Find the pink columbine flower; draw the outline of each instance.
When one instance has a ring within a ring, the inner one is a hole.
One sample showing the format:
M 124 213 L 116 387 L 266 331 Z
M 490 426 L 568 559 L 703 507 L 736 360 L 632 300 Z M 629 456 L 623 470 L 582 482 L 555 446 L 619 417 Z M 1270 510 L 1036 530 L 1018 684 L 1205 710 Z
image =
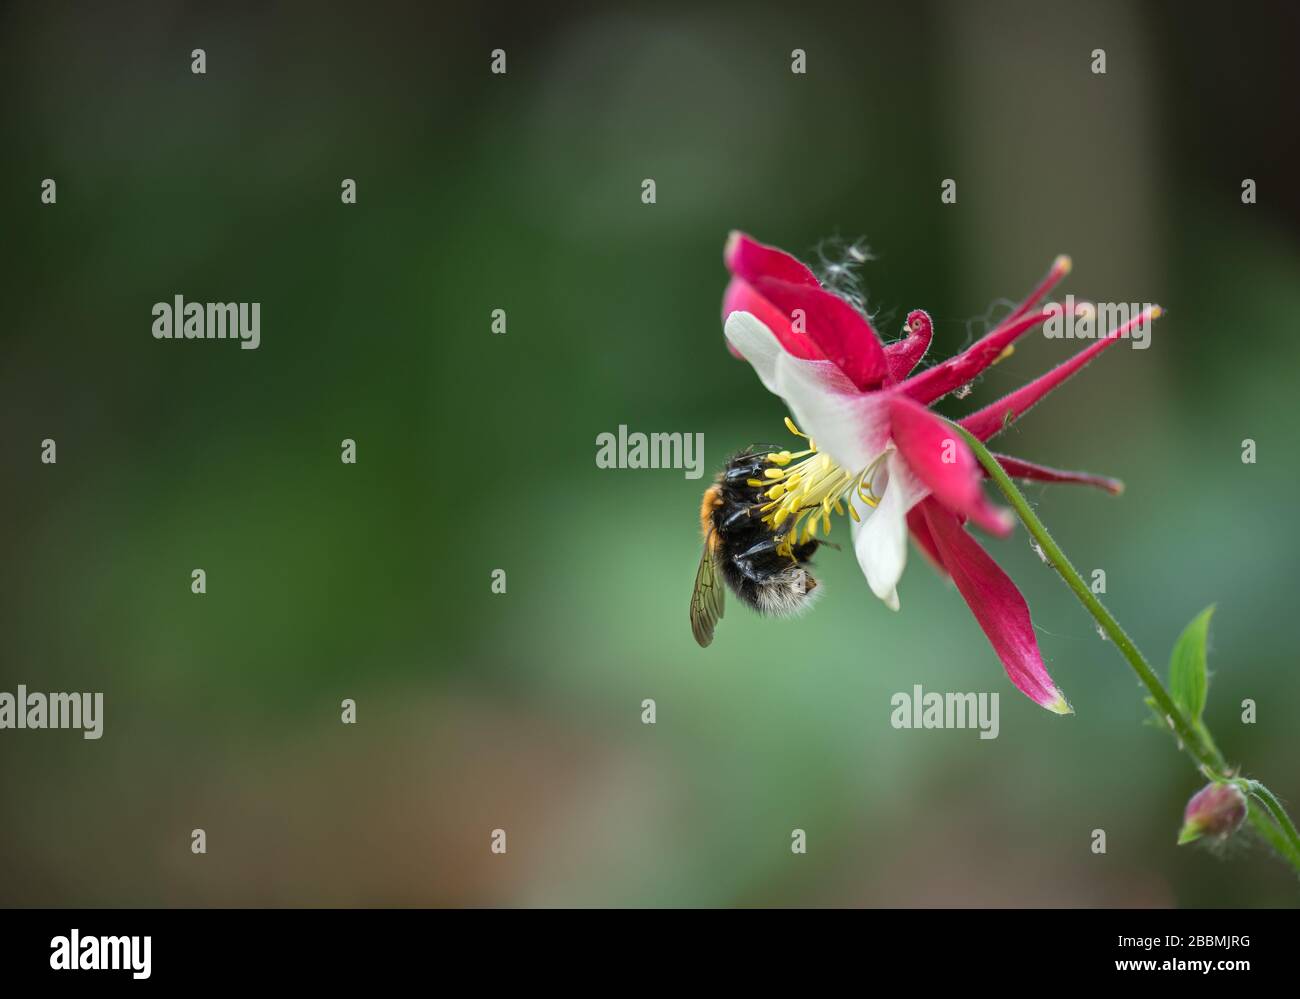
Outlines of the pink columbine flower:
M 733 352 L 751 363 L 765 387 L 784 401 L 798 428 L 810 438 L 806 450 L 780 455 L 778 479 L 766 493 L 765 520 L 793 543 L 830 531 L 832 513 L 849 513 L 857 559 L 872 592 L 894 610 L 900 607 L 897 586 L 905 566 L 907 534 L 957 586 L 1016 687 L 1041 706 L 1062 714 L 1072 711 L 1043 664 L 1025 599 L 965 527 L 967 520 L 997 536 L 1011 533 L 1014 517 L 989 501 L 982 488 L 983 468 L 959 436 L 928 406 L 966 385 L 1010 350 L 1015 340 L 1053 316 L 1052 308 L 1035 308 L 1053 286 L 1071 270 L 1068 257 L 1058 257 L 1045 278 L 1007 318 L 965 352 L 913 375 L 933 335 L 930 316 L 919 309 L 908 314 L 901 339 L 885 345 L 860 309 L 822 285 L 810 269 L 790 255 L 735 232 L 728 239 L 723 257 L 732 277 L 722 303 L 726 339 Z M 1094 342 L 1040 378 L 958 421 L 979 440 L 988 441 L 1113 343 L 1161 314 L 1153 307 Z M 1117 480 L 1050 468 L 998 454 L 1010 476 L 1041 481 L 1087 483 L 1117 494 L 1123 488 Z

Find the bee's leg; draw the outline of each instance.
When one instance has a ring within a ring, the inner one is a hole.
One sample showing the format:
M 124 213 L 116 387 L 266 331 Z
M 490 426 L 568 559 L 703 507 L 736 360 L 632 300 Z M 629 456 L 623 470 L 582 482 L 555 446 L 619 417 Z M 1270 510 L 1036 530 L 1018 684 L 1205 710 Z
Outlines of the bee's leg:
M 727 469 L 723 476 L 724 481 L 731 484 L 745 481 L 751 478 L 760 477 L 765 464 L 765 459 L 754 459 Z
M 810 539 L 809 541 L 797 546 L 793 549 L 795 557 L 801 562 L 810 560 L 819 547 L 827 547 L 838 551 L 842 550 L 840 545 L 823 540 L 817 539 Z
M 767 577 L 760 573 L 755 568 L 749 559 L 739 555 L 732 556 L 732 562 L 744 578 L 758 585 L 766 585 L 769 581 Z
M 776 535 L 755 544 L 735 557 L 747 559 L 772 553 L 779 553 L 785 543 L 782 535 Z M 797 549 L 791 548 L 787 554 L 792 564 L 798 566 L 801 558 L 797 553 Z M 817 542 L 809 542 L 815 549 Z
M 734 556 L 735 560 L 750 560 L 755 556 L 770 552 L 775 552 L 778 547 L 777 541 L 773 538 L 769 538 L 756 543 L 744 551 Z
M 727 533 L 739 526 L 751 524 L 750 507 L 742 507 L 725 517 L 719 527 L 720 532 Z

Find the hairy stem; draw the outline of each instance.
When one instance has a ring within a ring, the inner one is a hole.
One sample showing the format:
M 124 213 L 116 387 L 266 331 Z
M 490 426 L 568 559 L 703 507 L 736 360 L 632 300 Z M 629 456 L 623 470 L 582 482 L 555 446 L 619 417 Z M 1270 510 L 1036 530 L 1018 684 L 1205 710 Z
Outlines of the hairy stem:
M 1268 813 L 1276 824 L 1283 846 L 1273 843 L 1274 848 L 1300 870 L 1300 833 L 1280 802 L 1268 788 L 1258 781 L 1247 779 L 1235 781 L 1239 786 L 1258 801 Z

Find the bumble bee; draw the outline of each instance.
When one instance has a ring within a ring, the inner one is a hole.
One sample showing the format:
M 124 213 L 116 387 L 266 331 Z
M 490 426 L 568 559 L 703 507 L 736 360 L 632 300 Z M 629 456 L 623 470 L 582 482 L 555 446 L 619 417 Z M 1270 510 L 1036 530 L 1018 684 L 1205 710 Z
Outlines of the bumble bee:
M 723 583 L 744 603 L 760 613 L 776 616 L 789 616 L 810 607 L 818 583 L 805 566 L 821 542 L 813 538 L 801 544 L 786 545 L 787 538 L 764 523 L 760 508 L 766 504 L 764 474 L 769 465 L 767 449 L 750 448 L 733 456 L 704 493 L 700 514 L 704 543 L 690 606 L 690 620 L 694 636 L 701 648 L 711 644 L 716 624 L 724 613 Z

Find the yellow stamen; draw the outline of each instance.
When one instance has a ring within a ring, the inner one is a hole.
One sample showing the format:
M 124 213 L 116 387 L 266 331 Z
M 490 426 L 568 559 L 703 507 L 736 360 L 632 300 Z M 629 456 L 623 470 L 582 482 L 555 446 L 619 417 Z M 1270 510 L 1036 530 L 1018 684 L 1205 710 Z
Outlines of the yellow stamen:
M 890 450 L 878 455 L 865 469 L 855 472 L 842 468 L 828 455 L 818 450 L 814 441 L 799 430 L 788 416 L 785 421 L 790 432 L 808 440 L 809 447 L 801 452 L 777 451 L 768 455 L 769 464 L 783 466 L 763 469 L 764 480 L 751 480 L 751 485 L 760 490 L 759 497 L 768 501 L 759 506 L 763 521 L 774 533 L 784 527 L 778 546 L 778 553 L 791 556 L 793 547 L 830 532 L 833 524 L 831 514 L 845 515 L 845 508 L 854 521 L 861 522 L 862 516 L 856 508 L 855 499 L 872 508 L 879 506 L 880 498 L 875 489 L 875 478 Z

